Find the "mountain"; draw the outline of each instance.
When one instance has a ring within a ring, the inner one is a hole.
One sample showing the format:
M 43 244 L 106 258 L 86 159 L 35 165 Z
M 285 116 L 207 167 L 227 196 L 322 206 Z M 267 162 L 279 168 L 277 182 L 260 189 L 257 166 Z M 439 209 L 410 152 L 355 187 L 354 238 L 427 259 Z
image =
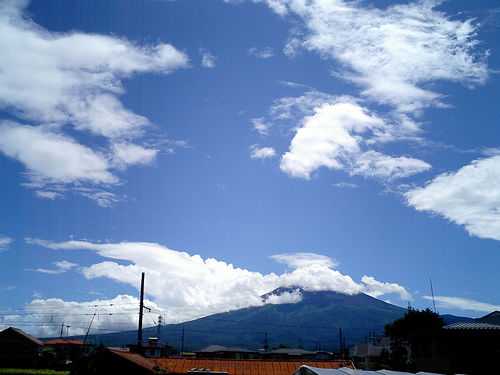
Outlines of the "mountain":
M 280 344 L 312 350 L 319 348 L 330 351 L 338 351 L 340 328 L 347 347 L 362 341 L 374 332 L 381 335 L 385 324 L 403 316 L 407 309 L 390 304 L 364 294 L 350 295 L 325 291 L 315 292 L 301 291 L 302 299 L 299 303 L 277 304 L 270 304 L 221 313 L 179 324 L 172 324 L 161 327 L 160 340 L 181 351 L 182 345 L 182 336 L 184 331 L 184 350 L 197 350 L 212 344 L 243 347 L 256 350 L 263 347 L 266 334 L 270 348 Z M 137 342 L 137 331 L 125 331 L 127 332 L 113 333 L 89 338 L 89 342 L 95 340 L 109 346 L 116 346 Z M 143 329 L 143 338 L 157 336 L 157 326 Z M 290 290 L 281 288 L 271 293 L 277 295 Z M 270 295 L 265 295 L 264 300 Z

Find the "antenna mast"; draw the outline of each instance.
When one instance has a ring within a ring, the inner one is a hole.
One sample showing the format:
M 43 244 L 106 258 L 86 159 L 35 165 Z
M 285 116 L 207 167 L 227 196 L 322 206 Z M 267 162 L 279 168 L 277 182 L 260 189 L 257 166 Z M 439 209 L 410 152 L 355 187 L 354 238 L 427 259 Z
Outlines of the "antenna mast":
M 430 282 L 431 293 L 432 297 L 434 312 L 435 313 L 437 313 L 436 310 L 434 295 L 433 291 L 433 287 L 431 278 L 429 278 Z

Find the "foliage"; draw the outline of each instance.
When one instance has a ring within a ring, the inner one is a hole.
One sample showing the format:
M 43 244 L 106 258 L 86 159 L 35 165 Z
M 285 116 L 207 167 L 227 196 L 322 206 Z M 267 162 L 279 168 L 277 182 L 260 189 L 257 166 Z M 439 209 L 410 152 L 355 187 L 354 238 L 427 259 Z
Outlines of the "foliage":
M 39 367 L 44 368 L 53 368 L 56 362 L 56 356 L 57 358 L 56 352 L 53 348 L 49 347 L 45 347 L 39 354 L 38 357 L 38 361 Z
M 398 319 L 391 323 L 385 325 L 385 335 L 390 336 L 392 340 L 390 352 L 383 353 L 381 360 L 384 366 L 394 370 L 410 370 L 413 362 L 411 355 L 411 351 L 412 341 L 416 334 L 422 333 L 439 329 L 445 325 L 443 319 L 437 314 L 433 312 L 428 308 L 421 311 L 410 308 L 403 318 Z

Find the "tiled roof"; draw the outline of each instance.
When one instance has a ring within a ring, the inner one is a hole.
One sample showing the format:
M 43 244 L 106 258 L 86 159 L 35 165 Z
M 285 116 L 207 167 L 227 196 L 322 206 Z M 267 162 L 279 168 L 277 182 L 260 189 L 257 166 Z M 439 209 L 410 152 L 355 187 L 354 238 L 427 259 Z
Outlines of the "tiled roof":
M 5 332 L 9 330 L 16 332 L 16 333 L 21 335 L 30 340 L 34 343 L 38 345 L 43 345 L 43 342 L 40 340 L 23 331 L 20 329 L 12 327 L 10 327 L 1 332 Z
M 174 374 L 187 374 L 194 371 L 203 369 L 203 372 L 226 372 L 230 375 L 290 375 L 303 365 L 307 365 L 319 368 L 330 369 L 336 369 L 348 366 L 354 368 L 351 361 L 321 361 L 317 360 L 303 361 L 258 360 L 204 359 L 170 358 L 146 358 L 138 354 L 117 349 L 108 349 L 113 353 L 131 361 L 140 366 L 153 371 L 154 367 L 167 368 L 169 373 Z
M 139 354 L 126 351 L 124 351 L 117 349 L 107 349 L 111 352 L 136 364 L 153 372 L 154 369 L 156 364 L 155 363 L 152 359 L 143 357 L 143 356 Z
M 351 361 L 290 361 L 268 360 L 249 360 L 195 359 L 184 359 L 166 358 L 164 359 L 155 359 L 156 363 L 159 367 L 167 368 L 170 373 L 179 374 L 185 374 L 194 369 L 196 370 L 203 369 L 206 371 L 221 372 L 226 372 L 230 375 L 290 375 L 303 365 L 308 365 L 320 368 L 331 369 L 335 369 L 346 366 L 352 366 Z
M 271 351 L 263 353 L 266 354 L 285 354 L 293 356 L 298 356 L 306 354 L 315 354 L 318 352 L 314 352 L 301 349 L 282 348 Z
M 81 341 L 79 340 L 73 340 L 57 339 L 54 339 L 50 340 L 44 341 L 44 344 L 49 345 L 81 345 L 85 344 Z M 89 345 L 87 342 L 85 345 Z
M 460 323 L 456 323 L 445 326 L 443 329 L 452 330 L 500 330 L 500 325 L 486 323 L 472 322 L 462 322 Z
M 255 353 L 254 351 L 242 348 L 231 347 L 227 347 L 219 345 L 211 345 L 198 351 L 199 353 L 203 353 L 224 352 L 231 352 L 250 353 Z

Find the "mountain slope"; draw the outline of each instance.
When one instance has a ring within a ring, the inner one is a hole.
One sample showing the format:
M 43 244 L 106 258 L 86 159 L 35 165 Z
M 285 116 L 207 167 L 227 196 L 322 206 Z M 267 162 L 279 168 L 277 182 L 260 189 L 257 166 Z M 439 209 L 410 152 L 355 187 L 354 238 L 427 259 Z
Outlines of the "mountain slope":
M 336 351 L 339 346 L 339 328 L 342 328 L 342 333 L 347 346 L 363 341 L 372 332 L 382 333 L 385 324 L 403 316 L 406 309 L 389 304 L 364 294 L 348 295 L 332 292 L 310 292 L 302 291 L 302 302 L 276 305 L 271 304 L 221 313 L 184 323 L 168 325 L 161 328 L 161 339 L 181 351 L 183 328 L 184 330 L 184 350 L 196 350 L 212 344 L 218 344 L 228 346 L 239 346 L 251 349 L 263 348 L 266 332 L 270 348 L 282 344 L 294 347 L 301 345 L 304 349 L 314 350 L 321 346 L 322 350 Z M 137 337 L 136 330 L 99 336 L 98 340 L 107 345 L 122 345 L 135 342 Z M 156 327 L 144 328 L 143 337 L 156 336 Z M 283 293 L 282 289 L 274 292 L 275 294 Z

